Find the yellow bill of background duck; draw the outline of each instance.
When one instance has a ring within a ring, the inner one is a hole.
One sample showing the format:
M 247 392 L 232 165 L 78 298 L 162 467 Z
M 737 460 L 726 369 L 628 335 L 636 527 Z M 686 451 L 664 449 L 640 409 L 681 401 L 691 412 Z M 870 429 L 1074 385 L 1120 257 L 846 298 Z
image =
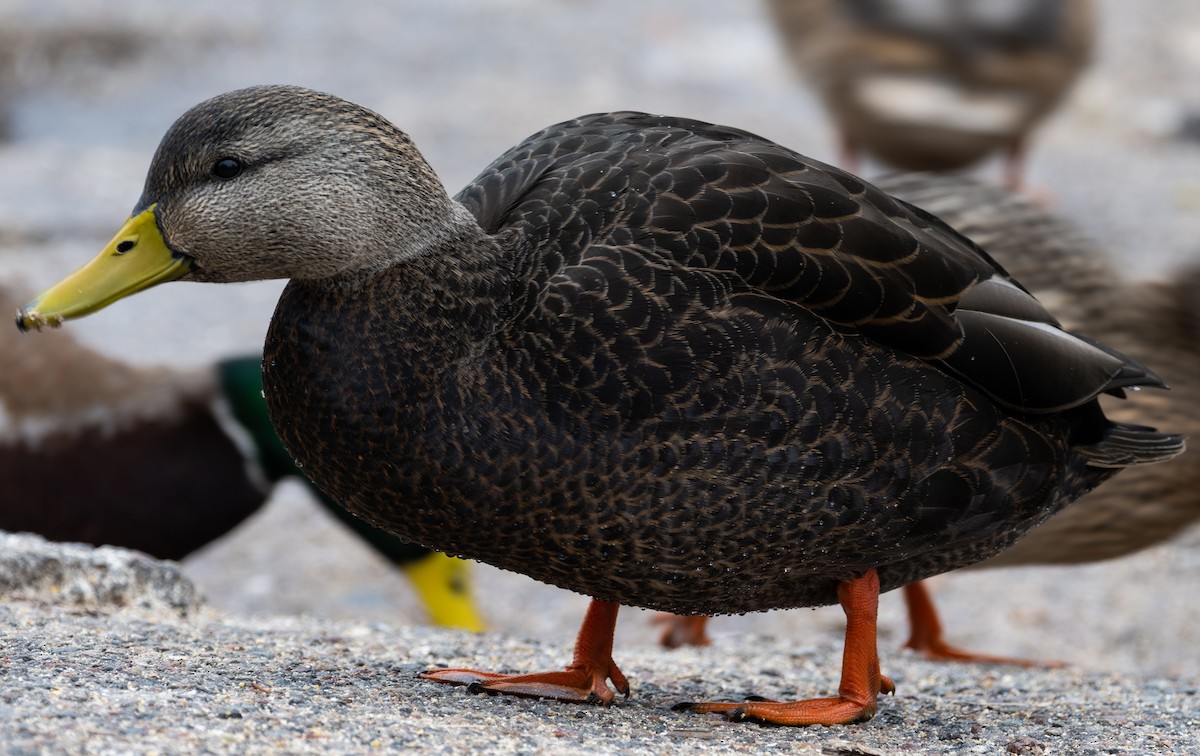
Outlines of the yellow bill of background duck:
M 157 226 L 154 204 L 130 218 L 98 256 L 35 299 L 17 314 L 17 327 L 24 331 L 59 326 L 66 320 L 86 316 L 130 295 L 158 284 L 180 278 L 191 270 L 191 260 L 170 250 Z

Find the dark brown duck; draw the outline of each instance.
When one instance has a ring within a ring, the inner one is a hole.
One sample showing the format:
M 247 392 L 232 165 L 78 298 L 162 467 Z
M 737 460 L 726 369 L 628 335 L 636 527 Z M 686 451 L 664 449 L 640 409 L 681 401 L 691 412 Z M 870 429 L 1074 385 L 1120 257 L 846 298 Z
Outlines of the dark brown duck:
M 629 686 L 610 656 L 618 603 L 705 614 L 841 602 L 849 618 L 841 695 L 797 703 L 695 704 L 690 708 L 783 723 L 845 722 L 870 717 L 891 682 L 879 675 L 874 626 L 878 592 L 989 557 L 1032 526 L 1125 466 L 1169 458 L 1182 450 L 1181 439 L 1107 421 L 1095 397 L 1160 381 L 1132 360 L 1070 334 L 977 247 L 942 223 L 845 173 L 739 130 L 675 118 L 626 113 L 592 115 L 553 126 L 513 147 L 452 200 L 406 136 L 377 114 L 332 96 L 292 87 L 257 87 L 216 97 L 186 112 L 163 138 L 133 216 L 100 258 L 32 303 L 17 319 L 25 329 L 88 313 L 140 288 L 178 277 L 209 282 L 290 277 L 268 334 L 263 368 L 271 417 L 305 473 L 341 504 L 411 540 L 594 596 L 571 665 L 563 672 L 508 676 L 470 670 L 437 670 L 426 678 L 517 694 L 606 701 Z

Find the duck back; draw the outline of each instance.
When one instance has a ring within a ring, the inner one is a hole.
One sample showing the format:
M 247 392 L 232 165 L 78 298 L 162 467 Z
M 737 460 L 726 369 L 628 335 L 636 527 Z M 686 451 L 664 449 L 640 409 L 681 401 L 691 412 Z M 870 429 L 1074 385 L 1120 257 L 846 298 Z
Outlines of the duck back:
M 504 155 L 457 197 L 479 220 L 480 232 L 356 282 L 292 281 L 280 301 L 268 338 L 265 371 L 268 404 L 282 437 L 316 484 L 353 511 L 413 541 L 606 600 L 685 613 L 729 613 L 836 602 L 836 585 L 877 566 L 884 590 L 983 559 L 1116 471 L 1096 459 L 1128 464 L 1178 452 L 1179 439 L 1111 426 L 1094 397 L 1131 382 L 1156 383 L 1140 365 L 1059 331 L 1053 318 L 981 251 L 950 228 L 851 176 L 738 130 L 641 114 L 602 114 L 550 127 Z M 993 340 L 1022 380 L 999 380 L 991 350 L 961 315 L 969 309 L 1050 340 L 1029 346 Z M 1039 366 L 1059 376 L 1055 392 L 1032 390 Z M 1065 350 L 1068 374 L 1039 361 Z M 957 361 L 965 342 L 976 358 Z

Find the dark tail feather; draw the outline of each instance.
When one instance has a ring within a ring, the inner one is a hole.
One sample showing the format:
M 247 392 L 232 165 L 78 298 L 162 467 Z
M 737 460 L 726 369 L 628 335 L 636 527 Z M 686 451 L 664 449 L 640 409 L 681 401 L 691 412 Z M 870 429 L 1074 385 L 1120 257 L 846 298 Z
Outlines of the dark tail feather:
M 1103 468 L 1120 468 L 1169 460 L 1183 452 L 1186 447 L 1185 436 L 1160 433 L 1152 428 L 1130 424 L 1113 423 L 1099 442 L 1084 446 L 1076 446 L 1075 450 L 1084 457 L 1088 466 Z
M 1072 335 L 1119 359 L 1124 363 L 1120 371 L 1113 375 L 1105 389 L 1105 392 L 1124 398 L 1123 387 L 1143 387 L 1168 389 L 1169 387 L 1163 379 L 1138 361 L 1118 351 L 1085 336 L 1072 333 Z

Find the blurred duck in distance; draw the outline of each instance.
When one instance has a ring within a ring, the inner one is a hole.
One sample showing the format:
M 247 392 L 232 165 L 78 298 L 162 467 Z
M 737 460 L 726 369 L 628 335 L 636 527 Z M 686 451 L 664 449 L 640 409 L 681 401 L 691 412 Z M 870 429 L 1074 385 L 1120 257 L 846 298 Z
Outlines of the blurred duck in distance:
M 231 531 L 265 504 L 275 481 L 300 474 L 269 421 L 262 396 L 261 359 L 258 355 L 227 359 L 203 371 L 131 366 L 92 350 L 64 332 L 49 334 L 41 344 L 22 337 L 13 328 L 0 331 L 0 503 L 0 530 L 36 533 L 51 540 L 115 545 L 139 550 L 161 559 L 179 560 Z M 413 585 L 433 624 L 479 631 L 484 626 L 471 599 L 468 563 L 403 541 L 351 515 L 310 484 L 309 488 L 327 510 L 401 570 Z M 0 281 L 0 308 L 13 313 L 23 302 L 14 290 Z
M 1089 61 L 1095 33 L 1092 0 L 768 0 L 768 4 L 790 58 L 831 115 L 839 135 L 841 167 L 860 174 L 864 154 L 895 168 L 911 171 L 949 171 L 965 169 L 999 153 L 1004 161 L 1004 184 L 1010 188 L 1021 188 L 1029 140 L 1034 129 L 1063 99 Z

